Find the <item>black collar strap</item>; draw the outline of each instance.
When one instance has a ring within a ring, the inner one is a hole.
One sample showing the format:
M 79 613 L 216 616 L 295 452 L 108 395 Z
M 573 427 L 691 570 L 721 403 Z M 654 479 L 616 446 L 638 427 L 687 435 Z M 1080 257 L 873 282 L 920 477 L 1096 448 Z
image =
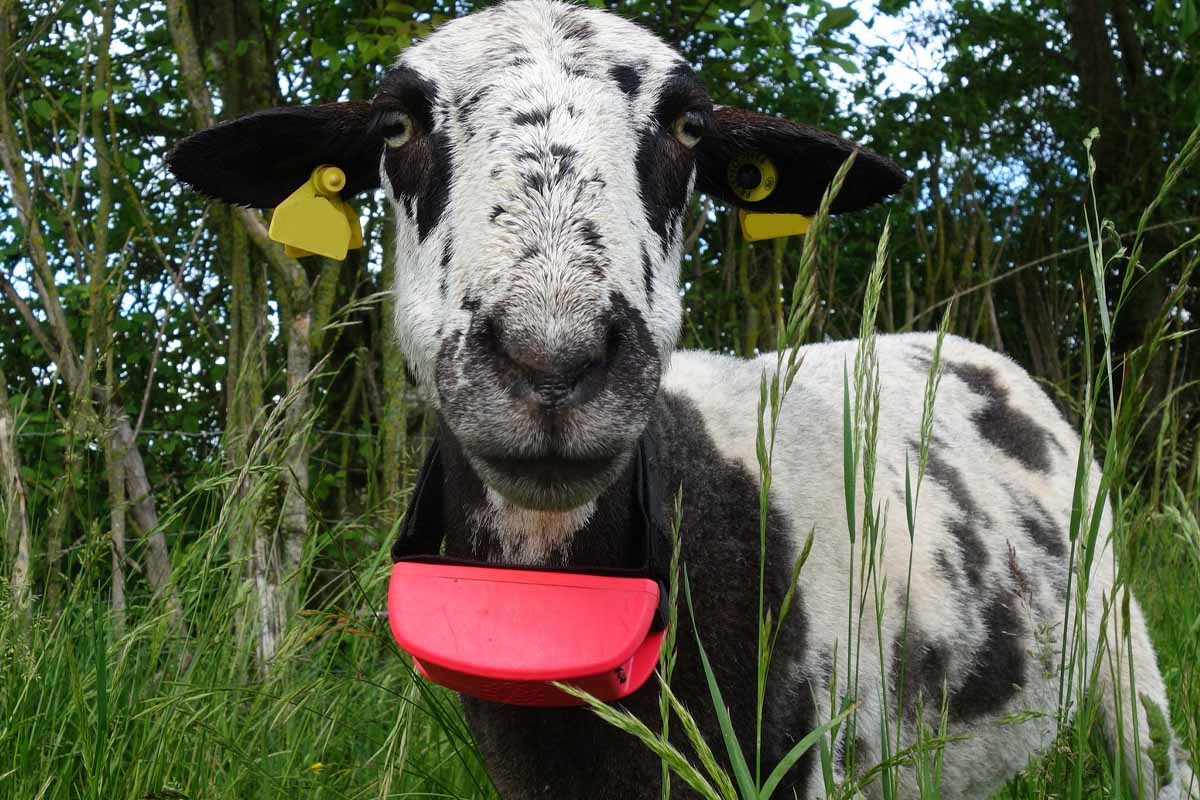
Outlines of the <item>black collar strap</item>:
M 663 508 L 657 487 L 657 451 L 652 435 L 647 431 L 640 437 L 635 458 L 635 502 L 637 506 L 631 536 L 635 537 L 632 565 L 628 567 L 535 567 L 505 563 L 479 562 L 441 556 L 445 528 L 443 515 L 445 483 L 439 447 L 436 439 L 430 448 L 416 481 L 407 511 L 401 524 L 400 533 L 391 550 L 393 562 L 406 561 L 468 565 L 550 572 L 582 573 L 616 577 L 650 577 L 659 584 L 659 605 L 651 630 L 658 631 L 666 626 L 671 547 L 668 529 L 662 517 Z

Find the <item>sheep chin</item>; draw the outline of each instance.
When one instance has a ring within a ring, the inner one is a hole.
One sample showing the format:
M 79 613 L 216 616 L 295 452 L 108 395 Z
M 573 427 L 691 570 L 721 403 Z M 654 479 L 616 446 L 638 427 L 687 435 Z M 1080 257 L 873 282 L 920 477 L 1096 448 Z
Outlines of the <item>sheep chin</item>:
M 564 558 L 568 555 L 572 537 L 587 525 L 595 511 L 595 500 L 590 500 L 575 508 L 560 511 L 523 508 L 506 499 L 500 493 L 489 487 L 486 491 L 487 507 L 474 512 L 474 522 L 479 529 L 495 531 L 502 546 L 504 560 L 514 564 L 534 565 L 546 563 L 553 556 Z

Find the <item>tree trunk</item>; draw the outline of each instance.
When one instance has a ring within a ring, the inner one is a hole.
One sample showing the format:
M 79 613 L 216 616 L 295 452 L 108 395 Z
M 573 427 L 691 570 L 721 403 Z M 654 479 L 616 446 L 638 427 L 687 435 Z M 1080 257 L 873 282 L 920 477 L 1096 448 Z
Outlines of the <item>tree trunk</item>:
M 110 394 L 92 383 L 84 363 L 95 363 L 80 357 L 55 284 L 56 271 L 47 251 L 34 201 L 35 193 L 27 180 L 20 140 L 12 123 L 7 103 L 7 86 L 0 89 L 0 162 L 5 170 L 33 269 L 33 284 L 44 310 L 49 330 L 45 329 L 37 317 L 6 280 L 0 280 L 7 295 L 56 368 L 72 398 L 68 430 L 69 440 L 74 438 L 74 426 L 84 411 L 95 431 L 95 407 L 112 416 L 119 423 L 98 434 L 108 447 L 110 440 L 114 450 L 125 453 L 123 464 L 127 494 L 132 499 L 135 522 L 147 540 L 147 577 L 156 596 L 166 603 L 174 630 L 182 635 L 185 630 L 181 607 L 171 582 L 171 568 L 165 540 L 158 526 L 152 491 L 130 426 L 123 410 Z M 12 50 L 12 15 L 0 12 L 0 82 L 9 72 L 8 58 Z M 61 503 L 61 511 L 52 519 L 49 549 L 56 562 L 62 534 L 71 508 L 70 501 Z M 47 603 L 53 606 L 50 588 L 57 579 L 57 567 L 51 564 L 48 569 Z M 68 457 L 65 491 L 72 490 L 74 462 Z M 91 270 L 104 264 L 92 253 Z M 105 247 L 106 230 L 99 242 Z M 110 18 L 104 24 L 111 33 Z
M 115 450 L 112 436 L 104 435 L 105 463 L 110 511 L 111 582 L 110 597 L 114 631 L 119 638 L 126 630 L 125 568 L 126 554 L 126 496 L 123 463 L 125 453 Z M 106 364 L 106 391 L 111 397 L 115 389 L 116 379 L 113 361 L 113 349 L 110 342 Z M 104 422 L 111 428 L 116 422 L 111 415 Z
M 311 313 L 306 308 L 294 311 L 288 329 L 287 370 L 288 395 L 286 399 L 285 434 L 288 441 L 284 464 L 284 477 L 285 490 L 282 508 L 282 521 L 285 536 L 283 550 L 283 581 L 294 585 L 299 583 L 299 574 L 308 533 L 307 498 L 309 486 L 308 455 L 308 421 L 311 409 L 311 392 L 308 379 L 312 364 L 312 350 L 310 337 Z
M 124 472 L 122 468 L 122 455 L 114 449 L 112 439 L 108 438 L 105 443 L 106 471 L 110 512 L 111 582 L 110 597 L 114 630 L 118 637 L 124 633 L 126 626 L 125 580 L 124 569 L 126 556 L 125 541 L 126 514 L 125 505 L 125 489 Z
M 242 580 L 250 587 L 253 606 L 239 620 L 240 636 L 248 635 L 253 628 L 257 663 L 262 671 L 274 659 L 279 625 L 277 562 L 272 556 L 271 532 L 265 520 L 265 489 L 259 485 L 263 478 L 252 462 L 261 454 L 262 448 L 254 446 L 262 434 L 260 416 L 264 401 L 264 351 L 266 335 L 265 287 L 262 279 L 252 273 L 247 236 L 236 219 L 236 212 L 230 210 L 221 234 L 230 288 L 225 450 L 229 469 L 239 477 L 232 486 L 230 502 L 238 505 L 239 511 L 229 532 L 230 553 L 233 563 L 241 565 Z
M 7 391 L 6 377 L 0 369 L 0 502 L 3 506 L 3 518 L 5 523 L 7 556 L 10 564 L 9 586 L 11 602 L 18 615 L 23 617 L 28 614 L 31 597 L 30 552 L 31 547 L 26 492 L 20 473 L 20 462 L 16 447 L 15 422 Z

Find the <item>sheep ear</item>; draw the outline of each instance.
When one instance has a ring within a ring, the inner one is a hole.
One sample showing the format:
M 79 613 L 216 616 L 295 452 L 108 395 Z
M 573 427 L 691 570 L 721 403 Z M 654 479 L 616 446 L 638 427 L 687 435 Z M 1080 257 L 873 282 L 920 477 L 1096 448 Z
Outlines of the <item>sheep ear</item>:
M 697 174 L 696 189 L 746 210 L 764 213 L 814 214 L 826 189 L 840 166 L 851 152 L 857 152 L 856 159 L 831 207 L 833 214 L 859 210 L 875 204 L 899 191 L 908 179 L 905 173 L 890 160 L 824 131 L 785 120 L 729 107 L 716 107 L 714 111 L 715 130 L 706 133 L 697 146 Z
M 263 110 L 204 130 L 179 142 L 166 157 L 167 166 L 178 179 L 203 194 L 238 205 L 262 208 L 274 207 L 306 181 L 314 168 L 325 163 L 340 167 L 346 175 L 347 183 L 340 195 L 344 198 L 379 186 L 379 162 L 383 144 L 381 135 L 370 126 L 371 104 L 359 101 Z

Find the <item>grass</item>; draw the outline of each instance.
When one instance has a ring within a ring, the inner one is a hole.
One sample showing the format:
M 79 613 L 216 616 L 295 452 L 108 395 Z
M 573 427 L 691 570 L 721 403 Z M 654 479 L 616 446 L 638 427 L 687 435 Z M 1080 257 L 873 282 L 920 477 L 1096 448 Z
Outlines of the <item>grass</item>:
M 291 625 L 276 668 L 267 680 L 255 677 L 248 643 L 233 636 L 234 618 L 243 602 L 229 568 L 210 557 L 224 550 L 225 532 L 213 528 L 176 555 L 179 584 L 193 622 L 186 650 L 173 640 L 167 619 L 147 607 L 130 610 L 135 623 L 123 636 L 114 636 L 106 602 L 107 550 L 98 547 L 80 556 L 83 564 L 57 620 L 38 615 L 27 629 L 6 605 L 0 613 L 0 798 L 304 798 L 485 797 L 490 790 L 452 696 L 414 679 L 372 609 L 383 601 L 389 559 L 383 549 L 363 562 L 349 565 L 358 579 L 346 596 L 330 598 L 329 611 L 304 615 Z M 345 526 L 329 531 L 318 545 L 336 553 L 337 539 L 354 533 Z
M 30 621 L 0 598 L 0 798 L 127 799 L 490 797 L 493 793 L 453 697 L 413 677 L 381 619 L 390 541 L 371 518 L 344 521 L 317 534 L 308 549 L 345 578 L 322 597 L 322 609 L 292 620 L 274 670 L 264 679 L 253 669 L 252 644 L 234 633 L 247 601 L 227 549 L 245 515 L 218 512 L 235 475 L 216 474 L 179 502 L 177 509 L 209 506 L 208 527 L 174 544 L 176 579 L 191 625 L 186 643 L 179 640 L 151 597 L 132 597 L 127 631 L 116 633 L 107 606 L 108 555 L 99 519 L 86 546 L 72 553 L 72 577 L 61 615 L 48 616 L 37 606 Z M 1084 401 L 1085 429 L 1105 454 L 1105 484 L 1116 506 L 1116 545 L 1125 556 L 1123 577 L 1142 605 L 1166 677 L 1175 732 L 1193 752 L 1200 752 L 1200 677 L 1200 542 L 1194 469 L 1167 471 L 1153 487 L 1133 483 L 1127 448 L 1154 409 L 1132 409 L 1113 389 L 1108 307 L 1100 277 L 1114 265 L 1130 274 L 1114 304 L 1118 315 L 1138 249 L 1110 251 L 1107 227 L 1089 217 L 1094 289 L 1101 293 L 1098 340 L 1083 331 L 1102 368 L 1088 376 Z M 929 435 L 936 418 L 938 358 L 931 364 L 919 452 L 909 455 L 906 509 L 887 509 L 871 497 L 878 384 L 871 336 L 886 257 L 886 232 L 868 282 L 858 358 L 845 368 L 844 430 L 849 535 L 858 558 L 847 598 L 853 623 L 837 657 L 850 677 L 849 696 L 859 692 L 857 662 L 863 627 L 878 623 L 887 593 L 877 575 L 882 537 L 914 535 Z M 687 710 L 663 688 L 664 727 L 656 730 L 599 703 L 595 710 L 655 750 L 669 769 L 704 796 L 725 799 L 772 796 L 778 764 L 764 764 L 726 732 L 721 741 L 705 742 Z M 1001 791 L 1001 799 L 1124 797 L 1120 762 L 1110 759 L 1094 724 L 1093 704 L 1076 668 L 1064 685 L 1062 700 L 1075 714 L 1064 714 L 1056 746 Z M 764 511 L 770 487 L 775 418 L 803 364 L 793 345 L 803 340 L 817 299 L 811 275 L 823 213 L 809 238 L 779 345 L 778 368 L 761 383 L 758 447 Z M 940 726 L 920 726 L 915 747 L 899 752 L 904 720 L 884 718 L 880 764 L 857 766 L 885 797 L 897 797 L 897 770 L 902 763 L 916 769 L 923 797 L 938 797 L 942 749 L 946 743 L 944 706 Z M 854 703 L 838 701 L 835 710 L 789 757 L 817 747 L 828 792 L 850 797 L 857 787 L 832 785 L 831 743 L 839 728 L 856 724 Z M 760 607 L 758 710 L 760 718 L 775 631 L 787 610 Z M 1085 501 L 1101 487 L 1083 485 L 1081 476 L 1072 550 L 1079 565 L 1095 550 Z M 1168 416 L 1157 428 L 1156 452 L 1177 453 L 1180 421 Z M 692 636 L 686 578 L 673 635 Z M 350 541 L 376 541 L 373 547 L 328 563 Z M 680 751 L 667 739 L 666 720 L 691 743 Z M 1180 159 L 1194 158 L 1200 146 L 1198 131 Z M 668 648 L 659 670 L 669 676 L 674 657 Z M 723 710 L 721 687 L 712 680 L 712 701 Z M 795 567 L 803 582 L 803 555 Z M 859 498 L 867 513 L 856 518 Z M 1072 610 L 1068 623 L 1082 625 Z

